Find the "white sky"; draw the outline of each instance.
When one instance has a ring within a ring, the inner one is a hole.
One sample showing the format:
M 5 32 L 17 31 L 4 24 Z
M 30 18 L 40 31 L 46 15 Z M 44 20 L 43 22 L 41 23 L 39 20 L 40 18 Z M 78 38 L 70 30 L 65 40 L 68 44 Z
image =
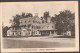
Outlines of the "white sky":
M 67 9 L 73 11 L 71 12 L 75 12 L 75 2 L 31 2 L 33 3 L 29 2 L 25 2 L 27 3 L 6 3 L 4 4 L 3 2 L 2 7 L 2 21 L 4 24 L 4 26 L 8 26 L 12 25 L 9 23 L 10 19 L 14 18 L 11 16 L 15 16 L 17 14 L 21 14 L 23 12 L 28 13 L 32 13 L 34 16 L 35 12 L 36 14 L 37 12 L 39 17 L 43 16 L 43 14 L 45 11 L 49 11 L 50 15 L 50 16 L 54 16 L 54 14 L 58 14 L 60 10 L 61 11 L 66 10 Z

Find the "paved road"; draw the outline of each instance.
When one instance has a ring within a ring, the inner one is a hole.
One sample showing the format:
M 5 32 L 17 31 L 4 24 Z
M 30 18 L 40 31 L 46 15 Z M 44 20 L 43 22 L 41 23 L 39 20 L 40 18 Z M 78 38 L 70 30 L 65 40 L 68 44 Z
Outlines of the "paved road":
M 27 38 L 4 38 L 3 40 L 3 44 L 4 48 L 55 48 L 68 47 L 74 47 L 75 45 L 75 39 L 69 38 L 55 38 L 41 37 L 27 37 L 29 38 L 25 37 Z

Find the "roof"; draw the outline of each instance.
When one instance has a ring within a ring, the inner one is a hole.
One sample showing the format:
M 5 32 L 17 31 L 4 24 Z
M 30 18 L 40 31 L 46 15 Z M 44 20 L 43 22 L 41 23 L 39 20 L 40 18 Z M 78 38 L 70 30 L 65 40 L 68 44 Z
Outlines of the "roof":
M 42 27 L 43 28 L 39 29 L 39 31 L 43 31 L 50 30 L 58 30 L 56 29 L 55 28 L 55 24 L 53 23 L 45 23 L 41 25 Z M 53 28 L 51 27 L 54 26 Z
M 30 17 L 21 19 L 19 21 L 23 23 L 20 23 L 20 27 L 21 25 L 25 25 L 29 24 L 36 25 L 34 24 L 39 25 L 36 23 L 39 22 L 41 23 L 42 22 L 40 18 L 35 16 L 34 17 Z M 25 21 L 26 21 L 26 22 L 25 23 Z M 33 22 L 34 20 L 34 23 Z
M 39 22 L 40 18 L 35 16 L 33 17 L 23 18 L 19 20 L 38 20 Z
M 30 31 L 32 29 L 27 28 L 24 28 L 20 30 L 26 30 Z
M 46 31 L 57 30 L 57 29 L 52 28 L 54 29 L 49 29 L 43 28 L 38 31 Z

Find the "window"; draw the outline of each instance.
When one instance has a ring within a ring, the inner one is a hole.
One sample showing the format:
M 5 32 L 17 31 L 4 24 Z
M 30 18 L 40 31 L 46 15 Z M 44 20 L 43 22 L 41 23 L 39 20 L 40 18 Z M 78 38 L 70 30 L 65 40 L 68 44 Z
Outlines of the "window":
M 20 23 L 22 23 L 21 21 Z
M 36 33 L 37 35 L 37 30 Z
M 40 21 L 39 24 L 41 24 Z
M 18 33 L 16 32 L 15 32 L 16 34 Z
M 14 35 L 14 32 L 12 32 L 13 34 L 11 35 Z
M 10 36 L 10 31 L 9 34 Z
M 35 35 L 35 30 L 34 33 Z
M 48 25 L 47 28 L 49 27 Z
M 25 32 L 25 30 L 22 31 Z
M 34 19 L 33 22 L 34 23 L 35 23 Z
M 54 28 L 54 26 L 51 27 Z
M 26 21 L 25 22 L 26 24 Z
M 29 32 L 28 32 L 29 34 L 31 33 Z
M 40 32 L 39 33 L 40 35 Z
M 27 21 L 30 22 L 30 21 L 31 20 Z
M 21 36 L 21 31 L 20 34 Z

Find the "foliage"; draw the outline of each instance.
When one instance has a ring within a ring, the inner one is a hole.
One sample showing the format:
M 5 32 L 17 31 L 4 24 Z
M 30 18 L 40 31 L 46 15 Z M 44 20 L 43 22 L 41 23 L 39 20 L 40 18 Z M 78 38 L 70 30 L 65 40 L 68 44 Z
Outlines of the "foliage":
M 45 11 L 47 12 L 44 12 L 43 18 L 47 24 L 47 19 L 49 16 L 49 12 Z
M 69 30 L 73 31 L 71 30 L 76 31 L 74 30 L 75 22 L 74 24 L 75 17 L 74 13 L 71 13 L 71 11 L 67 10 L 63 11 L 59 11 L 61 12 L 57 15 L 55 13 L 55 17 L 51 18 L 53 19 L 51 20 L 56 22 L 56 28 L 58 32 L 58 34 L 64 33 L 65 32 Z
M 7 36 L 7 30 L 10 28 L 6 26 L 2 28 L 2 32 L 4 38 L 5 37 Z
M 44 23 L 44 21 L 43 17 L 41 17 L 42 23 Z

